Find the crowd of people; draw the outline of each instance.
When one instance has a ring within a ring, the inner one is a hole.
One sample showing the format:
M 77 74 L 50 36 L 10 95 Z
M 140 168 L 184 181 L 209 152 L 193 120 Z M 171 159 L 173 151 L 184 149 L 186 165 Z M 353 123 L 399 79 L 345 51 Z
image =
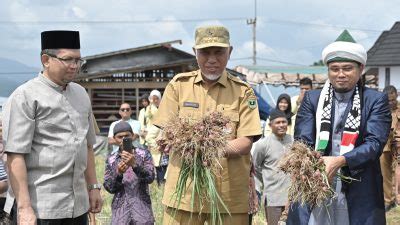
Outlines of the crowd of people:
M 155 223 L 149 186 L 154 180 L 164 190 L 162 202 L 164 206 L 163 224 L 203 224 L 212 222 L 211 211 L 191 204 L 192 193 L 189 189 L 185 190 L 178 206 L 174 194 L 181 168 L 179 156 L 170 153 L 171 146 L 157 146 L 157 140 L 167 122 L 175 116 L 189 116 L 193 119 L 198 119 L 210 112 L 219 111 L 230 119 L 230 123 L 225 129 L 229 138 L 221 163 L 222 172 L 215 179 L 215 187 L 227 209 L 221 207 L 222 224 L 239 225 L 252 224 L 253 215 L 263 206 L 268 225 L 283 223 L 290 225 L 346 224 L 355 225 L 386 225 L 385 213 L 400 203 L 400 169 L 399 165 L 400 145 L 400 110 L 397 106 L 397 89 L 393 86 L 388 86 L 381 92 L 364 87 L 361 78 L 366 62 L 366 50 L 345 31 L 322 51 L 322 58 L 328 69 L 328 79 L 322 89 L 313 89 L 313 81 L 306 77 L 300 80 L 300 94 L 291 98 L 288 94 L 283 93 L 278 97 L 275 109 L 271 110 L 268 120 L 264 123 L 260 121 L 256 97 L 250 85 L 227 72 L 226 68 L 232 49 L 228 30 L 221 26 L 207 26 L 196 29 L 194 52 L 200 69 L 176 75 L 167 86 L 163 95 L 156 89 L 140 98 L 142 108 L 136 121 L 132 116 L 132 107 L 126 102 L 121 104 L 119 110 L 121 119 L 110 124 L 108 142 L 111 147 L 106 160 L 103 184 L 99 184 L 96 177 L 93 148 L 95 141 L 95 123 L 88 95 L 82 87 L 72 81 L 83 62 L 80 55 L 79 31 L 46 31 L 42 33 L 42 45 L 41 60 L 43 68 L 39 75 L 16 89 L 7 102 L 2 116 L 3 128 L 2 137 L 5 155 L 1 154 L 0 167 L 0 191 L 1 223 L 22 224 L 87 224 L 94 213 L 98 213 L 102 210 L 101 187 L 113 195 L 111 224 L 147 225 Z M 322 152 L 327 176 L 335 192 L 335 197 L 327 200 L 321 208 L 288 201 L 288 188 L 293 178 L 278 169 L 279 161 L 290 149 L 290 145 L 296 140 L 304 142 L 314 150 Z M 338 171 L 357 180 L 351 183 L 342 182 L 337 175 Z

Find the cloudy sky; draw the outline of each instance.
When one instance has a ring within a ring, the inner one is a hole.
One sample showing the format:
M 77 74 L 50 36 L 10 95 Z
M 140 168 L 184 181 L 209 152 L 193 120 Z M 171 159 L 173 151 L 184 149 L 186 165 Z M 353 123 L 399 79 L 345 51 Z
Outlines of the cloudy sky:
M 71 29 L 80 31 L 82 52 L 84 56 L 179 39 L 183 41 L 182 45 L 174 46 L 186 51 L 191 51 L 195 27 L 207 24 L 220 24 L 229 28 L 231 35 L 231 42 L 234 48 L 231 58 L 230 66 L 251 64 L 252 48 L 252 27 L 246 24 L 246 19 L 254 18 L 254 0 L 115 0 L 0 0 L 0 57 L 12 59 L 39 68 L 40 32 L 44 30 L 59 29 Z M 278 0 L 274 1 L 257 0 L 257 56 L 259 65 L 286 65 L 278 62 L 292 64 L 309 65 L 320 59 L 323 47 L 332 41 L 346 28 L 352 33 L 355 39 L 369 49 L 383 30 L 388 30 L 396 21 L 400 21 L 400 0 L 343 0 L 327 1 L 305 0 Z

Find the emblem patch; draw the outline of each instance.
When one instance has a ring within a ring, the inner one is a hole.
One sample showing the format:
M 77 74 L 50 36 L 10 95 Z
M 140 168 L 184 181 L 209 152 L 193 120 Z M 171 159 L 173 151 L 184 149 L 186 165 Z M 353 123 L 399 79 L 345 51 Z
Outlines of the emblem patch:
M 255 109 L 257 106 L 257 100 L 255 98 L 252 98 L 248 99 L 248 107 L 251 109 Z

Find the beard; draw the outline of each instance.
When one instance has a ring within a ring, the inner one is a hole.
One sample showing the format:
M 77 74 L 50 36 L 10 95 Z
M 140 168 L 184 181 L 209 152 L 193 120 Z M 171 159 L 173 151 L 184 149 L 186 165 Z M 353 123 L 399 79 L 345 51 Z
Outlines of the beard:
M 207 80 L 214 81 L 218 80 L 220 78 L 222 74 L 217 74 L 219 75 L 213 74 L 204 74 L 203 72 L 203 75 Z

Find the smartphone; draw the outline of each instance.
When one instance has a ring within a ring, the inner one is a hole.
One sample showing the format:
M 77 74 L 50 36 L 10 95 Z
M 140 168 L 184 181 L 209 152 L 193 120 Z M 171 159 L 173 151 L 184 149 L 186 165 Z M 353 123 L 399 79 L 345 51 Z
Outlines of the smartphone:
M 124 151 L 126 151 L 130 153 L 132 153 L 133 147 L 132 142 L 132 138 L 123 138 L 123 146 L 122 146 Z

